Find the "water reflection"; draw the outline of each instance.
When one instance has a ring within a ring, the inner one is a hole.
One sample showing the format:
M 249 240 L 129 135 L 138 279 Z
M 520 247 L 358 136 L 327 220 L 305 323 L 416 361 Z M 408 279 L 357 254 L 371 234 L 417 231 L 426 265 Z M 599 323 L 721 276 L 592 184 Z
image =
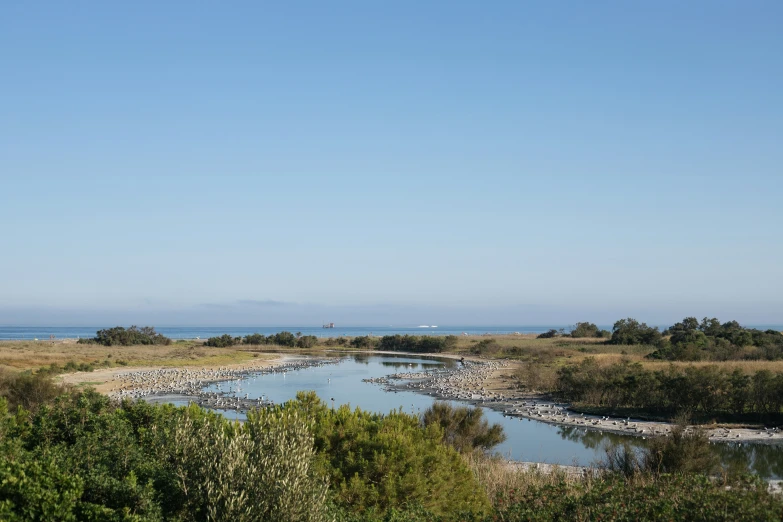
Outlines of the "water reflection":
M 770 445 L 739 443 L 710 443 L 711 448 L 718 456 L 723 467 L 727 469 L 741 470 L 747 465 L 750 471 L 764 478 L 783 478 L 783 447 L 779 445 Z M 569 426 L 560 427 L 560 436 L 564 439 L 580 443 L 586 448 L 602 451 L 609 445 L 626 443 L 636 450 L 641 450 L 648 447 L 648 441 L 639 437 L 625 436 L 612 433 L 588 430 L 581 428 Z
M 335 406 L 346 405 L 386 414 L 393 409 L 400 409 L 406 413 L 419 414 L 431 405 L 434 399 L 430 396 L 406 391 L 385 392 L 382 385 L 363 382 L 364 379 L 384 377 L 400 369 L 419 370 L 455 366 L 457 361 L 424 356 L 382 355 L 353 353 L 342 358 L 339 364 L 314 367 L 292 372 L 250 376 L 231 383 L 213 384 L 205 389 L 210 391 L 231 390 L 238 395 L 272 400 L 278 404 L 293 399 L 299 390 L 313 390 L 329 405 L 333 398 Z M 567 465 L 592 465 L 603 460 L 607 443 L 626 442 L 640 450 L 647 443 L 641 438 L 585 429 L 574 426 L 556 426 L 528 419 L 505 417 L 502 413 L 489 409 L 484 409 L 488 422 L 502 424 L 508 439 L 496 449 L 511 459 Z M 783 477 L 783 446 L 724 444 L 711 445 L 726 465 L 747 462 L 754 472 L 765 478 Z M 244 418 L 242 412 L 225 412 L 228 418 Z

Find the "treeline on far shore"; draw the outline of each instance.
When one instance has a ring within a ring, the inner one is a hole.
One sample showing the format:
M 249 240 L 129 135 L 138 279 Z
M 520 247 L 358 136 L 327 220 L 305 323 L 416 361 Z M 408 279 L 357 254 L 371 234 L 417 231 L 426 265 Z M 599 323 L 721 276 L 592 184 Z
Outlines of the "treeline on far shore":
M 593 342 L 619 346 L 649 346 L 648 359 L 676 361 L 778 360 L 783 359 L 783 333 L 770 329 L 764 330 L 743 327 L 736 321 L 721 322 L 716 318 L 705 318 L 700 321 L 693 317 L 688 317 L 663 331 L 632 318 L 622 319 L 614 323 L 612 331 L 604 330 L 589 322 L 579 322 L 569 331 L 552 329 L 537 336 L 541 339 L 578 339 L 593 338 Z M 297 348 L 312 348 L 318 345 L 330 347 L 341 346 L 362 349 L 424 353 L 437 353 L 458 349 L 459 340 L 457 336 L 401 335 L 342 337 L 319 339 L 315 336 L 285 331 L 266 336 L 256 333 L 242 337 L 227 334 L 206 339 L 204 345 L 214 347 L 228 347 L 238 345 L 270 345 Z M 93 343 L 109 346 L 150 345 L 169 345 L 173 341 L 151 328 L 131 326 L 128 330 L 120 326 L 98 331 L 94 338 L 78 340 L 82 343 Z M 474 354 L 482 355 L 493 350 L 490 340 L 473 341 L 469 349 Z
M 345 347 L 383 351 L 411 352 L 416 353 L 438 353 L 451 350 L 457 347 L 458 337 L 453 335 L 439 336 L 424 336 L 402 335 L 397 334 L 380 337 L 360 336 L 351 338 L 345 337 L 328 338 L 320 340 L 323 345 L 329 347 Z M 265 336 L 258 333 L 242 337 L 233 337 L 227 334 L 207 339 L 205 345 L 215 347 L 226 347 L 238 345 L 270 345 L 301 348 L 310 348 L 319 343 L 319 339 L 315 336 L 284 331 L 273 335 Z
M 700 321 L 693 317 L 688 317 L 663 331 L 632 318 L 622 319 L 614 323 L 612 331 L 600 330 L 594 323 L 580 322 L 570 331 L 552 329 L 539 335 L 539 339 L 566 338 L 603 338 L 608 345 L 650 346 L 651 352 L 646 356 L 651 359 L 678 361 L 687 361 L 766 360 L 776 360 L 783 359 L 783 332 L 771 329 L 764 330 L 743 327 L 736 321 L 721 322 L 716 318 L 704 318 Z

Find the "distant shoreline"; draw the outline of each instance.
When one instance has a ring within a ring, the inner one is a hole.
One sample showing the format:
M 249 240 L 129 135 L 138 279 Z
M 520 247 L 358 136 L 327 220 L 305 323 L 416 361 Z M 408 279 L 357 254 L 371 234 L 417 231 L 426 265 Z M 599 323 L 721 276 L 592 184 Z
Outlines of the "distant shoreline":
M 442 325 L 424 328 L 416 325 L 402 326 L 342 326 L 338 324 L 333 328 L 323 328 L 319 326 L 257 326 L 227 327 L 211 326 L 189 327 L 156 327 L 156 331 L 175 341 L 196 341 L 226 334 L 242 337 L 257 333 L 268 336 L 285 331 L 323 338 L 354 337 L 364 336 L 381 337 L 385 335 L 420 335 L 441 336 L 452 335 L 473 337 L 488 336 L 531 336 L 540 334 L 552 329 L 570 331 L 573 325 L 531 325 L 525 326 L 503 325 Z M 81 338 L 90 338 L 95 336 L 98 330 L 112 327 L 92 326 L 57 327 L 53 326 L 0 326 L 0 341 L 45 341 L 74 342 Z M 783 330 L 783 325 L 756 325 L 746 324 L 748 328 Z M 612 325 L 598 325 L 599 329 L 611 330 Z

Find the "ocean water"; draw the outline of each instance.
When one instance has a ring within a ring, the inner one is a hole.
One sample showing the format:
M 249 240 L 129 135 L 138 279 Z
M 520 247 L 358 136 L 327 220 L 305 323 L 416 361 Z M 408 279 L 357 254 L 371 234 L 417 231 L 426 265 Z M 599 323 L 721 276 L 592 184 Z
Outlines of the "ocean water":
M 317 326 L 257 326 L 235 327 L 205 326 L 178 326 L 156 327 L 156 331 L 173 339 L 204 339 L 225 334 L 229 334 L 235 337 L 258 333 L 265 335 L 271 335 L 283 331 L 300 332 L 304 335 L 314 335 L 318 337 L 363 336 L 369 335 L 378 336 L 399 334 L 422 335 L 498 335 L 519 333 L 526 334 L 537 334 L 553 329 L 564 329 L 568 332 L 572 325 L 517 325 L 499 326 L 465 325 L 450 326 L 430 325 L 370 326 L 344 326 L 338 325 L 334 328 L 327 329 Z M 111 327 L 116 325 L 95 326 L 0 326 L 0 340 L 45 340 L 53 336 L 57 339 L 70 339 L 94 337 L 98 330 Z M 783 330 L 783 325 L 745 325 L 753 328 Z M 599 328 L 611 330 L 611 325 L 599 325 Z M 658 325 L 662 330 L 670 325 Z
M 270 335 L 284 331 L 295 333 L 300 332 L 304 335 L 314 335 L 318 337 L 363 336 L 369 335 L 378 336 L 398 334 L 425 335 L 461 335 L 465 333 L 471 335 L 527 333 L 541 333 L 553 328 L 569 328 L 563 325 L 547 326 L 457 326 L 419 325 L 405 325 L 403 326 L 338 326 L 326 329 L 319 326 L 273 326 L 222 327 L 216 326 L 156 327 L 156 331 L 173 339 L 186 339 L 205 338 L 227 334 L 234 336 L 243 336 L 256 333 Z M 51 335 L 58 339 L 68 339 L 94 337 L 98 330 L 111 327 L 116 325 L 105 325 L 103 326 L 85 326 L 81 327 L 43 326 L 22 327 L 16 326 L 0 326 L 0 340 L 16 340 L 49 339 Z

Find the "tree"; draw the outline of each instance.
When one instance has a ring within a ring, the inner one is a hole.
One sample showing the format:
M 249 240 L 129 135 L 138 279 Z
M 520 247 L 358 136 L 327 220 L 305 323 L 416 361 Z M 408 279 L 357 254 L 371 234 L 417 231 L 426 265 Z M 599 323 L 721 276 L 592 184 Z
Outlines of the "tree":
M 546 332 L 542 333 L 537 336 L 538 339 L 543 339 L 554 338 L 558 336 L 558 331 L 554 329 L 551 329 Z
M 589 338 L 600 337 L 601 335 L 599 328 L 595 324 L 587 322 L 578 322 L 573 329 L 570 334 L 572 338 Z
M 211 347 L 230 347 L 237 343 L 236 339 L 229 334 L 223 334 L 225 335 L 215 337 L 211 337 L 207 339 L 204 344 Z
M 437 401 L 423 413 L 422 421 L 425 427 L 434 424 L 440 426 L 444 434 L 444 441 L 462 453 L 467 453 L 477 449 L 488 450 L 504 441 L 506 437 L 500 424 L 489 425 L 488 421 L 483 416 L 483 409 L 476 407 L 454 407 L 446 402 Z
M 636 320 L 632 318 L 626 318 L 618 321 L 614 324 L 610 341 L 611 344 L 640 345 L 648 344 L 651 345 L 660 341 L 662 337 L 660 331 L 654 327 L 650 327 L 644 323 L 640 323 Z
M 708 343 L 707 335 L 700 329 L 700 325 L 695 317 L 687 317 L 681 322 L 677 323 L 668 330 L 671 336 L 670 341 L 673 345 L 689 345 L 701 348 L 706 346 Z

